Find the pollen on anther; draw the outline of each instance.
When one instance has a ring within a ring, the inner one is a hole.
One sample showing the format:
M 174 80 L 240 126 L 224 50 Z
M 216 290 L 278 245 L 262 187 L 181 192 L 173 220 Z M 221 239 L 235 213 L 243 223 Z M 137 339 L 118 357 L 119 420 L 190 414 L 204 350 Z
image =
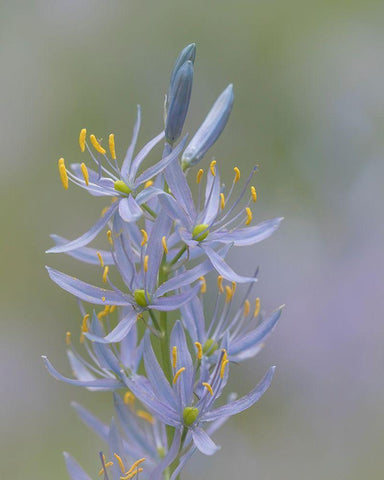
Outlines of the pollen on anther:
M 250 208 L 248 207 L 246 207 L 247 220 L 246 220 L 245 224 L 248 225 L 251 223 L 252 219 L 252 212 Z
M 111 230 L 108 230 L 107 233 L 108 243 L 109 241 L 110 245 L 113 245 L 113 241 L 112 234 Z
M 104 303 L 106 301 L 106 297 L 104 296 L 102 296 L 101 299 Z
M 212 175 L 212 176 L 216 176 L 216 174 L 215 167 L 217 162 L 215 161 L 217 160 L 212 160 L 212 162 L 210 164 L 210 171 Z
M 232 297 L 236 291 L 237 285 L 235 281 L 233 281 L 231 282 L 232 286 Z
M 111 155 L 112 159 L 116 160 L 115 142 L 114 135 L 112 132 L 109 136 L 109 148 Z
M 246 299 L 244 303 L 244 308 L 243 313 L 244 317 L 247 317 L 249 315 L 250 311 L 250 303 L 248 299 Z
M 198 185 L 201 181 L 202 177 L 204 173 L 204 170 L 203 169 L 199 169 L 199 172 L 198 170 L 196 178 L 196 182 Z
M 142 239 L 141 246 L 143 246 L 147 243 L 148 239 L 148 235 L 146 231 L 143 229 L 140 230 L 142 234 Z
M 114 453 L 114 456 L 118 462 L 119 466 L 121 470 L 122 474 L 124 474 L 126 470 L 125 466 L 121 458 L 118 454 Z
M 234 183 L 237 183 L 239 181 L 240 177 L 240 171 L 238 167 L 234 167 L 234 169 L 233 169 L 235 173 Z
M 149 181 L 145 182 L 144 187 L 144 189 L 148 188 L 153 185 L 154 182 L 151 180 L 147 180 Z
M 164 235 L 162 238 L 162 244 L 164 252 L 167 256 L 168 253 L 168 249 L 167 245 L 166 238 Z
M 87 168 L 85 164 L 86 163 L 81 163 L 80 167 L 83 175 L 86 186 L 89 186 L 89 173 Z
M 223 293 L 224 292 L 223 283 L 223 278 L 220 274 L 217 278 L 217 282 L 219 293 Z
M 259 315 L 260 309 L 260 298 L 256 298 L 255 304 L 254 317 L 257 317 Z
M 58 162 L 59 172 L 61 181 L 64 188 L 64 189 L 68 189 L 69 181 L 68 182 L 68 177 L 65 165 L 64 159 L 65 158 L 61 157 Z
M 145 255 L 143 265 L 144 271 L 147 272 L 148 270 L 148 262 L 149 256 L 147 255 Z
M 104 283 L 107 283 L 107 279 L 109 270 L 109 266 L 105 266 L 104 269 L 102 279 Z
M 141 418 L 147 421 L 148 423 L 153 424 L 155 423 L 154 419 L 151 414 L 143 410 L 140 410 L 140 409 L 136 411 L 136 415 L 140 418 Z
M 71 333 L 72 332 L 68 331 L 66 333 L 66 345 L 69 346 L 71 342 Z
M 88 321 L 90 317 L 90 314 L 85 314 L 83 318 L 82 323 L 81 330 L 83 333 L 88 331 Z
M 125 393 L 124 398 L 124 403 L 127 405 L 133 410 L 134 406 L 135 398 L 134 394 L 131 392 L 129 391 Z
M 105 154 L 106 152 L 106 151 L 100 144 L 96 138 L 95 135 L 91 134 L 90 137 L 91 142 L 96 151 L 102 154 Z
M 200 276 L 202 277 L 199 277 L 199 279 L 201 282 L 201 287 L 200 291 L 202 294 L 206 293 L 207 289 L 207 287 L 206 280 L 204 276 Z
M 186 369 L 186 367 L 181 367 L 175 374 L 173 380 L 173 384 L 176 384 L 177 381 L 182 372 L 184 372 Z
M 79 136 L 79 143 L 81 151 L 82 152 L 86 151 L 85 150 L 85 146 L 86 136 L 87 131 L 84 127 L 83 129 L 81 129 Z
M 115 305 L 111 305 L 110 308 L 110 313 L 112 313 L 116 310 L 117 306 Z
M 255 203 L 257 200 L 257 194 L 256 190 L 254 186 L 251 186 L 251 193 L 252 201 Z
M 209 392 L 212 397 L 213 395 L 213 391 L 212 387 L 209 383 L 205 382 L 202 383 L 202 384 Z
M 227 285 L 225 287 L 226 297 L 225 299 L 226 303 L 229 303 L 231 300 L 233 296 L 233 289 Z
M 103 269 L 104 266 L 104 262 L 102 256 L 100 252 L 97 252 L 97 256 L 99 260 L 100 264 Z
M 172 351 L 172 366 L 175 370 L 176 369 L 177 363 L 177 346 L 173 346 Z
M 228 359 L 224 360 L 223 361 L 221 367 L 220 374 L 220 378 L 222 379 L 224 378 L 225 370 L 226 365 L 230 362 L 229 361 Z
M 225 198 L 224 193 L 220 193 L 220 207 L 222 211 L 225 207 Z
M 195 342 L 195 345 L 197 349 L 197 359 L 200 360 L 202 359 L 203 354 L 203 350 L 202 346 L 200 342 Z

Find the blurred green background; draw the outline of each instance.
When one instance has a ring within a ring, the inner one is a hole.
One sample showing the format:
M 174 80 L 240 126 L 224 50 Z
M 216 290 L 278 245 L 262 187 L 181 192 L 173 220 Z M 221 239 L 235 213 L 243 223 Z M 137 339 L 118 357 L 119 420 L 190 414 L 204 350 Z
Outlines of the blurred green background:
M 192 105 L 185 129 L 193 133 L 220 92 L 232 81 L 235 87 L 235 106 L 225 134 L 212 150 L 228 180 L 236 163 L 244 174 L 255 162 L 261 166 L 256 178 L 259 200 L 253 214 L 257 220 L 284 215 L 284 224 L 271 240 L 232 257 L 239 271 L 249 274 L 253 263 L 262 266 L 257 292 L 268 311 L 283 303 L 287 304 L 280 325 L 262 353 L 235 372 L 232 387 L 243 394 L 259 380 L 269 364 L 279 366 L 272 387 L 256 407 L 229 422 L 214 438 L 224 448 L 213 458 L 194 457 L 183 479 L 256 478 L 262 480 L 304 480 L 382 478 L 384 472 L 383 295 L 383 219 L 384 47 L 384 5 L 383 1 L 215 0 L 175 1 L 3 0 L 0 5 L 0 89 L 1 155 L 0 198 L 2 229 L 0 254 L 2 274 L 1 301 L 1 479 L 67 479 L 61 450 L 71 451 L 89 472 L 94 472 L 100 443 L 78 420 L 69 405 L 71 399 L 84 403 L 107 420 L 111 413 L 108 394 L 93 394 L 56 382 L 46 373 L 39 356 L 45 353 L 62 372 L 69 373 L 64 344 L 65 330 L 77 331 L 80 319 L 74 299 L 51 284 L 43 267 L 46 263 L 69 272 L 86 272 L 69 259 L 45 256 L 53 232 L 73 238 L 92 226 L 102 206 L 74 187 L 64 193 L 57 175 L 57 157 L 64 156 L 68 162 L 80 160 L 77 140 L 79 129 L 85 126 L 99 137 L 114 131 L 120 156 L 129 142 L 137 102 L 143 106 L 143 128 L 139 139 L 141 144 L 161 129 L 163 97 L 175 57 L 188 42 L 198 43 Z

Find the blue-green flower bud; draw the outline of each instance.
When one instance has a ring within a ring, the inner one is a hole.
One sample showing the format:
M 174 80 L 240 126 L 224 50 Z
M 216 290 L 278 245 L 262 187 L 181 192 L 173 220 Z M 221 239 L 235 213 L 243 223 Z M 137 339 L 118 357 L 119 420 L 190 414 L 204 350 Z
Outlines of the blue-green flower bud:
M 181 134 L 186 116 L 188 111 L 191 95 L 193 79 L 193 63 L 190 61 L 186 61 L 179 69 L 170 90 L 170 96 L 167 114 L 166 116 L 165 135 L 168 142 L 172 144 L 178 139 Z
M 208 229 L 209 225 L 207 224 L 199 224 L 195 226 L 192 231 L 192 236 L 194 240 L 198 241 L 202 241 L 208 237 L 209 231 Z
M 199 412 L 199 410 L 195 407 L 185 407 L 183 411 L 183 419 L 186 426 L 189 426 L 193 424 L 196 420 L 198 416 Z
M 196 51 L 196 45 L 193 43 L 187 46 L 182 50 L 177 58 L 173 69 L 171 74 L 170 81 L 167 98 L 167 107 L 170 102 L 171 92 L 176 76 L 180 68 L 188 61 L 194 63 L 195 59 Z
M 182 156 L 182 165 L 184 170 L 198 163 L 203 157 L 209 149 L 216 141 L 225 127 L 229 117 L 232 107 L 234 98 L 232 85 L 229 85 L 217 99 L 204 121 L 185 150 Z

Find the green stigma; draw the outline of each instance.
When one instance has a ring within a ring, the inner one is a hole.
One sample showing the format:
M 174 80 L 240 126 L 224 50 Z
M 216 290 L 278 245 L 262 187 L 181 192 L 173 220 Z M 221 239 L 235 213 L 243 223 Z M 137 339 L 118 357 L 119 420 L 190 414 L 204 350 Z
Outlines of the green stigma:
M 189 426 L 193 424 L 197 418 L 199 411 L 197 408 L 193 407 L 185 407 L 183 411 L 183 419 L 186 426 Z
M 216 341 L 215 341 L 211 338 L 209 338 L 205 343 L 203 347 L 203 352 L 206 356 L 210 356 L 211 355 L 218 349 L 218 345 Z
M 127 195 L 131 193 L 132 190 L 126 185 L 124 181 L 120 180 L 118 180 L 114 182 L 114 186 L 115 190 L 116 190 Z
M 144 290 L 143 289 L 139 289 L 134 291 L 134 298 L 137 304 L 138 305 L 142 307 L 147 307 L 148 305 L 146 295 Z M 148 299 L 149 299 L 149 295 L 147 294 Z
M 209 233 L 208 226 L 210 225 L 206 224 L 198 224 L 193 228 L 192 233 L 193 239 L 198 241 L 202 241 L 207 238 L 207 237 Z

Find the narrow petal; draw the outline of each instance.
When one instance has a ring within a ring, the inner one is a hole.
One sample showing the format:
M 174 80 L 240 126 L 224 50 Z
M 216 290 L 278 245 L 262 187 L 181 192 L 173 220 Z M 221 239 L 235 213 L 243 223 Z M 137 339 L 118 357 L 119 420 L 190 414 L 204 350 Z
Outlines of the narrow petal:
M 141 217 L 142 213 L 142 209 L 141 208 L 131 194 L 128 197 L 124 198 L 119 201 L 119 214 L 122 219 L 127 222 L 134 222 Z
M 205 320 L 203 306 L 201 300 L 196 296 L 192 301 L 186 304 L 181 308 L 181 312 L 182 320 L 193 341 L 203 342 L 206 340 L 205 335 Z
M 177 350 L 177 354 L 176 371 L 184 367 L 185 370 L 177 381 L 177 385 L 181 394 L 181 402 L 183 410 L 187 406 L 191 405 L 193 398 L 194 370 L 191 356 L 188 347 L 184 330 L 180 321 L 177 321 L 171 332 L 170 343 L 171 350 L 175 346 Z
M 72 401 L 71 406 L 73 407 L 80 418 L 85 424 L 89 428 L 95 432 L 103 441 L 107 442 L 108 440 L 109 429 L 108 425 L 107 425 L 102 422 L 95 416 L 86 409 L 77 403 Z
M 66 253 L 70 256 L 85 263 L 100 265 L 100 261 L 97 253 L 100 253 L 103 259 L 105 265 L 112 265 L 114 262 L 111 252 L 104 250 L 98 250 L 94 248 L 86 247 L 81 247 L 81 248 L 67 252 Z M 61 246 L 66 244 L 70 241 L 63 237 L 53 234 L 49 236 L 54 240 L 56 246 Z
M 201 419 L 203 421 L 213 421 L 217 420 L 222 417 L 231 416 L 241 412 L 247 409 L 257 402 L 269 387 L 271 383 L 275 369 L 275 367 L 271 367 L 266 374 L 259 384 L 248 394 L 241 398 L 209 412 L 203 415 Z
M 132 309 L 125 317 L 121 319 L 117 325 L 108 335 L 104 337 L 100 337 L 92 334 L 90 332 L 86 332 L 85 335 L 87 338 L 95 342 L 102 343 L 114 343 L 119 342 L 124 339 L 129 332 L 136 321 L 137 313 Z
M 192 435 L 194 443 L 201 453 L 208 455 L 212 455 L 216 453 L 220 448 L 220 447 L 216 445 L 205 431 L 201 427 L 197 427 L 192 430 Z
M 184 209 L 180 205 L 171 195 L 164 193 L 158 196 L 159 200 L 162 207 L 171 218 L 176 221 L 180 221 L 182 225 L 183 225 L 187 228 L 192 228 L 192 221 L 190 215 L 186 213 Z
M 257 278 L 253 277 L 249 277 L 241 276 L 235 273 L 227 264 L 219 254 L 209 247 L 202 244 L 202 247 L 212 263 L 217 272 L 221 275 L 226 279 L 230 281 L 234 281 L 238 283 L 242 283 L 253 282 L 257 281 Z
M 217 170 L 215 176 L 209 171 L 207 178 L 207 182 L 205 194 L 205 202 L 204 209 L 201 215 L 201 219 L 199 215 L 198 223 L 206 224 L 210 225 L 216 217 L 219 209 L 220 201 L 221 186 L 219 173 Z
M 199 291 L 201 287 L 199 284 L 197 284 L 187 291 L 180 294 L 174 295 L 167 297 L 156 298 L 156 299 L 150 306 L 150 308 L 161 311 L 171 311 L 175 310 L 179 308 L 196 296 Z
M 167 168 L 165 173 L 168 184 L 172 192 L 175 197 L 177 202 L 183 209 L 185 213 L 190 219 L 191 222 L 193 222 L 196 216 L 196 212 L 195 207 L 193 200 L 191 191 L 188 184 L 184 173 L 181 168 L 178 160 L 174 160 Z
M 109 208 L 101 218 L 84 234 L 80 237 L 63 245 L 53 247 L 48 250 L 47 249 L 47 253 L 59 253 L 68 252 L 77 249 L 86 245 L 90 243 L 101 231 L 105 227 L 116 211 L 120 202 L 114 202 Z
M 136 186 L 143 182 L 138 182 L 140 183 L 135 182 L 135 178 L 137 174 L 139 168 L 141 164 L 145 159 L 154 147 L 164 138 L 165 132 L 163 131 L 155 137 L 146 144 L 140 151 L 133 161 L 132 164 L 129 175 L 129 183 Z M 147 178 L 145 181 L 151 178 Z
M 156 468 L 151 472 L 150 477 L 151 480 L 161 480 L 163 477 L 163 473 L 166 468 L 174 461 L 178 453 L 180 448 L 181 436 L 181 429 L 176 429 L 173 438 L 171 446 L 168 451 L 166 455 Z
M 283 218 L 276 218 L 261 223 L 253 227 L 238 229 L 232 232 L 221 231 L 216 234 L 213 232 L 209 239 L 212 241 L 217 241 L 223 243 L 231 243 L 235 246 L 243 246 L 252 245 L 270 237 L 278 228 Z
M 85 472 L 76 461 L 73 457 L 66 452 L 64 452 L 64 456 L 68 473 L 71 479 L 72 480 L 92 480 Z
M 125 455 L 124 454 L 123 444 L 114 418 L 112 419 L 109 430 L 108 442 L 109 450 L 109 458 L 114 460 L 114 454 L 118 455 L 124 459 Z M 120 478 L 121 471 L 118 462 L 114 461 L 110 468 L 112 472 L 112 478 L 116 479 Z
M 129 177 L 130 179 L 129 172 L 131 167 L 134 150 L 136 145 L 141 123 L 141 109 L 139 105 L 137 105 L 137 117 L 136 122 L 134 126 L 131 142 L 126 153 L 126 155 L 122 165 L 121 172 L 121 177 L 125 182 L 129 182 Z

